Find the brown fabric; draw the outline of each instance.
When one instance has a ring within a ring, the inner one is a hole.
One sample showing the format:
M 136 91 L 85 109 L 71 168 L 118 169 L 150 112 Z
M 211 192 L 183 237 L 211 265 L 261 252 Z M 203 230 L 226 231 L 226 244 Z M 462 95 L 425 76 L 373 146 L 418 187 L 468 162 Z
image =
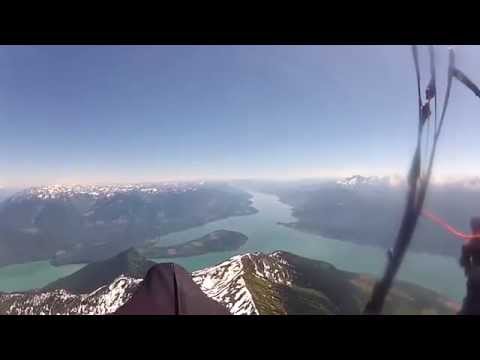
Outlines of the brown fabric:
M 470 221 L 470 224 L 473 235 L 474 234 L 480 233 L 480 217 L 472 217 Z
M 130 300 L 116 311 L 115 314 L 122 315 L 227 315 L 231 314 L 224 306 L 209 298 L 203 293 L 198 285 L 193 282 L 191 275 L 182 267 L 172 263 L 164 263 L 153 266 L 148 272 L 143 281 Z
M 473 240 L 463 245 L 462 250 L 462 254 L 459 262 L 464 269 L 467 277 L 466 290 L 466 295 L 464 299 L 462 309 L 460 314 L 480 315 L 480 240 Z M 479 229 L 475 226 L 478 224 L 478 218 L 471 220 L 472 229 Z

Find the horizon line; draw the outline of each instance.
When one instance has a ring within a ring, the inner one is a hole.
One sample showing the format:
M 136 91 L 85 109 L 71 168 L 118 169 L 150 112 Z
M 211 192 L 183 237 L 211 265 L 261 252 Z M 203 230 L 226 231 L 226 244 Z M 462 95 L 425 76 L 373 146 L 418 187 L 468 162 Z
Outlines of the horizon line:
M 199 182 L 215 182 L 219 181 L 223 182 L 236 181 L 303 181 L 326 180 L 342 179 L 354 176 L 373 177 L 386 177 L 398 180 L 404 180 L 407 176 L 396 173 L 373 174 L 367 174 L 363 172 L 352 172 L 347 175 L 342 172 L 337 174 L 324 174 L 300 176 L 257 176 L 243 177 L 239 176 L 225 177 L 174 177 L 152 180 L 122 180 L 82 181 L 56 181 L 34 184 L 0 184 L 0 189 L 36 188 L 40 187 L 59 186 L 90 186 L 113 185 L 143 185 L 148 184 L 171 183 L 180 182 L 178 183 Z M 464 174 L 455 174 L 441 174 L 436 176 L 432 175 L 431 183 L 440 183 L 470 179 L 480 177 L 480 175 Z

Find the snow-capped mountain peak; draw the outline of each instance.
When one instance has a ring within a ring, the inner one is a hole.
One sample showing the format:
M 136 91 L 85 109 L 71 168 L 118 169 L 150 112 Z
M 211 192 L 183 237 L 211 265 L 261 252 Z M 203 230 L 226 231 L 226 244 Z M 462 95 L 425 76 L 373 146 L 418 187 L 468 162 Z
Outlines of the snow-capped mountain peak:
M 179 192 L 194 191 L 204 184 L 202 180 L 201 182 L 166 182 L 151 184 L 123 184 L 119 185 L 115 184 L 103 185 L 53 185 L 38 187 L 33 187 L 16 194 L 11 197 L 9 201 L 19 201 L 36 199 L 43 200 L 49 200 L 58 199 L 65 200 L 80 197 L 93 199 L 104 198 L 108 198 L 120 193 L 125 193 L 134 191 L 152 194 L 167 192 Z
M 192 279 L 208 297 L 224 305 L 233 315 L 247 315 L 260 314 L 257 304 L 259 296 L 266 296 L 251 285 L 257 281 L 262 281 L 272 285 L 292 286 L 293 273 L 283 252 L 278 251 L 272 254 L 250 253 L 235 256 L 217 265 L 193 272 Z M 103 286 L 87 294 L 78 294 L 63 289 L 55 290 L 37 291 L 22 293 L 0 294 L 0 314 L 48 314 L 52 315 L 65 314 L 93 314 L 98 315 L 112 313 L 128 301 L 143 280 L 121 275 L 108 285 Z
M 354 188 L 360 186 L 397 186 L 401 185 L 405 182 L 402 177 L 398 175 L 384 176 L 370 176 L 354 175 L 336 181 L 336 184 L 340 186 L 350 188 Z
M 217 265 L 193 272 L 192 279 L 208 297 L 222 304 L 234 315 L 259 314 L 361 314 L 376 280 L 368 275 L 340 271 L 331 264 L 298 256 L 287 252 L 278 251 L 270 254 L 254 252 L 235 256 Z M 141 286 L 143 279 L 121 275 L 94 291 L 84 294 L 73 293 L 61 288 L 53 290 L 39 290 L 22 293 L 0 294 L 0 314 L 112 314 L 130 299 Z M 459 305 L 433 291 L 410 284 L 404 284 L 400 282 L 394 286 L 391 296 L 391 311 L 396 314 L 403 312 L 411 314 L 452 314 L 458 311 Z M 152 281 L 147 274 L 145 281 Z
M 1 295 L 0 304 L 0 313 L 8 314 L 29 315 L 80 315 L 84 314 L 93 315 L 101 315 L 113 313 L 130 298 L 137 287 L 144 279 L 135 279 L 121 275 L 110 284 L 103 286 L 88 294 L 76 294 L 62 289 L 42 292 L 5 294 Z
M 197 271 L 192 274 L 193 279 L 209 297 L 221 303 L 224 303 L 231 313 L 236 315 L 247 314 L 260 314 L 255 302 L 255 295 L 247 284 L 246 277 L 254 276 L 261 280 L 268 281 L 276 284 L 291 285 L 291 275 L 288 270 L 287 262 L 282 256 L 282 252 L 277 252 L 267 255 L 258 252 L 235 256 L 219 265 L 202 270 Z
M 337 185 L 349 186 L 351 187 L 361 185 L 374 185 L 380 183 L 384 183 L 386 179 L 385 177 L 371 176 L 363 177 L 365 176 L 358 175 L 354 175 L 337 181 Z

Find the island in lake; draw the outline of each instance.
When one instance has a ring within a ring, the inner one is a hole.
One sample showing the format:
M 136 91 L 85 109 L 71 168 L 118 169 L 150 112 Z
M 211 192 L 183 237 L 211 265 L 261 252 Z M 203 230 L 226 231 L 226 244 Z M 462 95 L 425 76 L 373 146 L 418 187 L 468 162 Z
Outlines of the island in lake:
M 204 236 L 181 244 L 169 246 L 160 246 L 161 242 L 154 241 L 148 242 L 143 247 L 137 247 L 139 253 L 148 258 L 163 258 L 186 257 L 200 255 L 213 252 L 219 252 L 236 250 L 246 243 L 248 237 L 240 232 L 225 230 L 220 230 L 214 231 Z
M 258 212 L 252 205 L 252 195 L 244 191 L 223 183 L 201 183 L 192 185 L 180 183 L 171 188 L 166 185 L 143 184 L 115 188 L 106 186 L 100 187 L 72 189 L 68 187 L 64 189 L 50 188 L 37 190 L 16 196 L 4 206 L 0 205 L 0 266 L 16 263 L 50 259 L 51 265 L 82 264 L 102 261 L 132 247 L 144 247 L 146 241 L 155 240 L 165 247 L 168 243 L 161 243 L 165 235 L 235 216 L 245 216 Z M 54 192 L 55 198 L 46 198 L 50 192 Z

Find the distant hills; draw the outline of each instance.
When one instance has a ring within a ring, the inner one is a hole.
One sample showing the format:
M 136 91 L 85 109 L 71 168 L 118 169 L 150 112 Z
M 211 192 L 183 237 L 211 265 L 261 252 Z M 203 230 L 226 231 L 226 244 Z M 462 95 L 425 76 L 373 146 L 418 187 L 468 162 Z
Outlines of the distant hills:
M 169 233 L 201 225 L 209 222 L 228 217 L 252 214 L 258 211 L 252 207 L 249 194 L 222 183 L 182 183 L 142 184 L 138 185 L 56 186 L 29 189 L 14 195 L 3 202 L 0 208 L 0 266 L 16 263 L 52 259 L 53 264 L 78 263 L 86 263 L 106 259 L 124 250 Z
M 232 314 L 319 314 L 323 315 L 344 314 L 361 314 L 371 291 L 375 279 L 370 276 L 342 271 L 325 262 L 305 258 L 286 252 L 278 251 L 271 254 L 249 253 L 233 257 L 217 265 L 192 273 L 192 278 L 208 296 L 226 306 Z M 112 313 L 127 301 L 141 282 L 145 273 L 153 264 L 134 250 L 129 250 L 110 259 L 89 265 L 73 274 L 48 285 L 44 289 L 20 293 L 0 294 L 0 314 L 105 314 Z M 433 291 L 405 282 L 397 282 L 387 298 L 384 314 L 454 314 L 458 309 L 459 305 Z
M 379 246 L 385 248 L 391 247 L 400 223 L 406 196 L 406 184 L 400 177 L 384 177 L 355 175 L 343 179 L 305 182 L 263 183 L 257 184 L 257 190 L 278 195 L 281 201 L 291 206 L 296 221 L 285 225 L 296 229 L 330 238 L 354 242 L 359 244 Z M 433 212 L 457 228 L 469 232 L 469 221 L 472 216 L 480 216 L 480 180 L 475 178 L 464 179 L 431 184 L 424 207 Z M 421 217 L 409 250 L 458 257 L 460 253 L 462 242 L 429 220 Z

